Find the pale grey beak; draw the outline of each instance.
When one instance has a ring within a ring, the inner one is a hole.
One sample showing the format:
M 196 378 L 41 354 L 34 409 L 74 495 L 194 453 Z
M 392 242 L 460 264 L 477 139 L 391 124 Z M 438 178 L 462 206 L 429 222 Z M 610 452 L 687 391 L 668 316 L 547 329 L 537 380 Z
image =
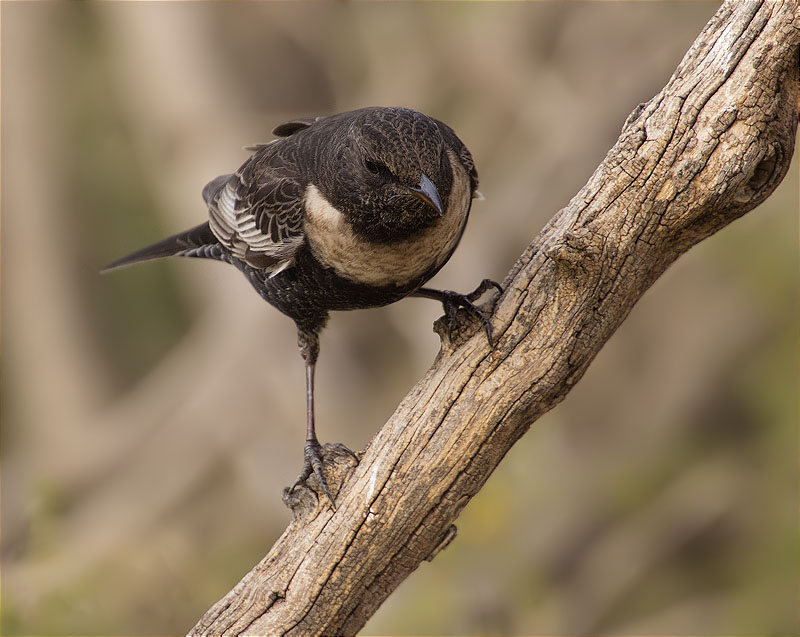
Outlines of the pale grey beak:
M 409 188 L 411 194 L 429 205 L 437 211 L 439 215 L 444 215 L 443 207 L 437 190 L 434 184 L 426 174 L 422 173 L 418 188 Z

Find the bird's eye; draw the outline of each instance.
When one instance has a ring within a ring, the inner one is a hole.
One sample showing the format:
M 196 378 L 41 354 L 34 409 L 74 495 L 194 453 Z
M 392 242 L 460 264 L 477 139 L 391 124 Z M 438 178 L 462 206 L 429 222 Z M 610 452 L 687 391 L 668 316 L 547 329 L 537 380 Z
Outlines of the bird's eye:
M 374 161 L 369 158 L 364 158 L 364 164 L 368 171 L 374 174 L 378 174 L 385 171 L 386 167 Z

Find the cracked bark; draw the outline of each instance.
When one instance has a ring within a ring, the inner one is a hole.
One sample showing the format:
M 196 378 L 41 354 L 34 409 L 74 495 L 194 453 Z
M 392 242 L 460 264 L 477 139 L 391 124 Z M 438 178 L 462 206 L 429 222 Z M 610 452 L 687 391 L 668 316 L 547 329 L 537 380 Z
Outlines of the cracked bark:
M 631 112 L 618 140 L 583 189 L 548 224 L 515 263 L 504 282 L 505 293 L 491 303 L 496 349 L 489 351 L 483 331 L 466 317 L 452 343 L 437 324 L 444 343 L 436 361 L 366 448 L 355 469 L 349 456 L 330 454 L 331 489 L 338 493 L 335 513 L 311 490 L 302 491 L 293 503 L 294 519 L 266 557 L 199 621 L 190 635 L 355 634 L 390 593 L 425 559 L 431 559 L 455 536 L 453 521 L 518 438 L 543 414 L 561 401 L 646 290 L 681 253 L 763 202 L 785 176 L 792 156 L 798 116 L 798 31 L 796 2 L 728 0 L 708 23 L 660 94 Z

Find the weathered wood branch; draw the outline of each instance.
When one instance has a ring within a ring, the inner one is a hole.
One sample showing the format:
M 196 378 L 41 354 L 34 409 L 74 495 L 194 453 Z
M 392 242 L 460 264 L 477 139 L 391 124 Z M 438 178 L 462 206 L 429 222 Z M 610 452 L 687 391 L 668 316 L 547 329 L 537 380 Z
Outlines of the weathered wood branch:
M 705 27 L 664 89 L 649 102 L 638 106 L 624 124 L 620 137 L 584 188 L 553 218 L 513 266 L 504 283 L 505 293 L 494 303 L 492 320 L 497 347 L 491 352 L 477 324 L 466 324 L 453 343 L 443 334 L 443 349 L 426 376 L 414 387 L 368 446 L 354 470 L 344 457 L 333 468 L 341 478 L 336 512 L 319 505 L 315 494 L 308 490 L 294 506 L 295 518 L 265 558 L 196 624 L 192 635 L 354 634 L 388 596 L 424 559 L 431 559 L 453 536 L 453 521 L 514 443 L 537 418 L 560 402 L 583 374 L 596 354 L 625 318 L 639 298 L 681 253 L 763 202 L 785 176 L 793 151 L 798 115 L 798 60 L 800 40 L 796 2 L 727 0 Z

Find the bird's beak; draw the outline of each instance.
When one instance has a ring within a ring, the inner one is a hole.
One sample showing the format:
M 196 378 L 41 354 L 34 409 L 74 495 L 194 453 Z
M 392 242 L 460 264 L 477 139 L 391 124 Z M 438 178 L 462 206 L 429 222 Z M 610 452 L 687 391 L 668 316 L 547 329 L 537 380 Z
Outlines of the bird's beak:
M 422 172 L 419 186 L 415 188 L 413 187 L 409 188 L 410 193 L 436 210 L 440 216 L 444 214 L 441 201 L 437 190 L 434 184 L 426 174 Z

